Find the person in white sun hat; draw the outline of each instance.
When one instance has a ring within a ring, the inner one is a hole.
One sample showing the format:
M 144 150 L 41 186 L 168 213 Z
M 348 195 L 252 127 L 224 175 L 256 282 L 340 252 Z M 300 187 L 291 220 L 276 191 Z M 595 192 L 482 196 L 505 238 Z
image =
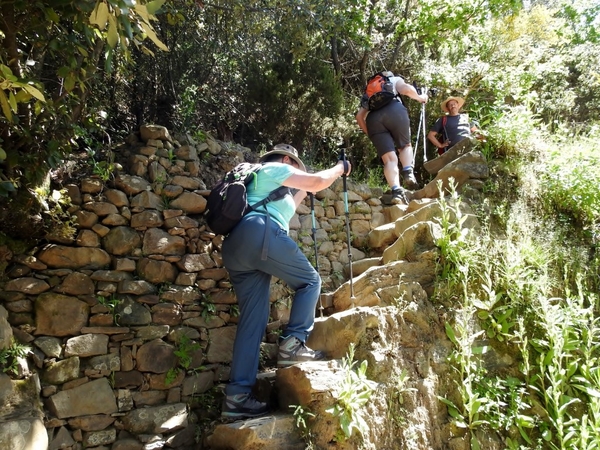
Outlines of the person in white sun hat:
M 291 189 L 282 199 L 269 202 L 265 206 L 247 214 L 225 238 L 222 247 L 223 263 L 229 274 L 239 306 L 239 316 L 233 350 L 229 382 L 226 386 L 221 415 L 227 419 L 239 419 L 262 416 L 270 411 L 269 405 L 255 398 L 252 392 L 256 380 L 259 363 L 260 347 L 270 314 L 270 286 L 273 275 L 284 282 L 295 292 L 288 324 L 280 337 L 277 366 L 283 367 L 306 361 L 319 361 L 327 358 L 323 352 L 310 349 L 305 344 L 314 323 L 316 307 L 321 289 L 321 277 L 295 242 L 288 236 L 290 220 L 308 192 L 316 192 L 327 188 L 339 177 L 352 171 L 348 161 L 340 161 L 331 168 L 314 173 L 308 173 L 295 148 L 288 144 L 278 144 L 270 151 L 261 156 L 260 162 L 265 163 L 247 189 L 249 205 L 257 203 L 282 185 Z
M 440 105 L 442 110 L 446 114 L 437 120 L 427 135 L 429 141 L 437 148 L 439 156 L 444 153 L 461 141 L 469 138 L 478 130 L 479 126 L 476 121 L 470 121 L 468 114 L 459 112 L 466 101 L 461 97 L 450 96 L 443 101 Z

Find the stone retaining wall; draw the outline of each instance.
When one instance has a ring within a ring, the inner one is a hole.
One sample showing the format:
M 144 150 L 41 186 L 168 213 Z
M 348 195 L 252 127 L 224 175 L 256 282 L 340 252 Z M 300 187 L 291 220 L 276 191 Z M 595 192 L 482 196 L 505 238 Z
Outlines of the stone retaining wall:
M 67 224 L 49 237 L 49 243 L 32 255 L 14 255 L 9 259 L 8 280 L 0 286 L 0 325 L 5 349 L 13 332 L 15 339 L 32 347 L 28 362 L 19 364 L 19 378 L 36 380 L 44 407 L 30 406 L 25 427 L 13 426 L 22 411 L 5 403 L 0 425 L 0 448 L 40 449 L 40 428 L 47 431 L 49 449 L 95 449 L 130 450 L 146 448 L 194 448 L 198 421 L 212 417 L 207 399 L 214 387 L 227 378 L 236 326 L 236 300 L 220 257 L 221 237 L 209 232 L 202 219 L 209 187 L 226 171 L 243 160 L 255 161 L 258 157 L 245 148 L 212 140 L 197 144 L 189 135 L 172 138 L 164 127 L 146 126 L 113 153 L 123 168 L 107 182 L 88 176 L 65 187 L 73 205 L 69 211 L 78 220 L 72 235 Z M 333 291 L 347 279 L 348 252 L 341 182 L 336 182 L 331 188 L 317 193 L 315 210 L 318 260 L 324 291 Z M 354 276 L 381 261 L 380 254 L 365 255 L 370 230 L 389 221 L 380 201 L 381 191 L 348 182 L 348 195 Z M 292 293 L 279 282 L 272 287 L 272 308 L 265 353 L 274 352 L 278 328 L 288 319 Z M 290 233 L 313 262 L 312 214 L 307 198 L 292 221 Z M 18 390 L 14 381 L 0 384 L 0 398 L 7 399 Z M 23 447 L 1 447 L 17 438 L 23 441 Z M 332 306 L 324 295 L 326 309 Z

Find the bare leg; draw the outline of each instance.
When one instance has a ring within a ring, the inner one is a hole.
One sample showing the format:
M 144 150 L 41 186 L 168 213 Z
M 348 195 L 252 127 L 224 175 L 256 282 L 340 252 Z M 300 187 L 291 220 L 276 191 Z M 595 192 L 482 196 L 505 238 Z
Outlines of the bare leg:
M 398 187 L 400 186 L 399 172 L 398 165 L 398 158 L 395 151 L 386 153 L 382 156 L 383 166 L 384 175 L 388 184 L 391 188 L 395 186 Z
M 414 176 L 413 167 L 414 162 L 413 157 L 412 146 L 409 144 L 402 148 L 398 150 L 402 168 L 402 173 L 401 173 L 404 185 L 407 189 L 414 190 L 419 188 L 418 184 Z M 410 169 L 403 169 L 408 167 Z
M 399 156 L 402 167 L 413 166 L 414 162 L 413 160 L 413 156 L 412 147 L 410 143 L 403 148 L 402 149 L 398 149 Z
M 398 163 L 398 158 L 395 151 L 384 154 L 382 158 L 383 164 L 384 175 L 392 191 L 391 204 L 408 204 L 408 201 L 400 185 L 400 181 Z

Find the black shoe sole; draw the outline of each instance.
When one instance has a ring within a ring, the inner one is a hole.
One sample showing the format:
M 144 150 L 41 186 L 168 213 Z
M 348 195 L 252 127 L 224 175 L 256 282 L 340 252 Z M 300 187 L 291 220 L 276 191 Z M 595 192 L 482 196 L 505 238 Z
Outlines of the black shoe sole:
M 258 413 L 224 412 L 221 413 L 221 419 L 228 421 L 233 421 L 260 417 L 269 414 L 272 410 L 266 410 L 266 411 Z

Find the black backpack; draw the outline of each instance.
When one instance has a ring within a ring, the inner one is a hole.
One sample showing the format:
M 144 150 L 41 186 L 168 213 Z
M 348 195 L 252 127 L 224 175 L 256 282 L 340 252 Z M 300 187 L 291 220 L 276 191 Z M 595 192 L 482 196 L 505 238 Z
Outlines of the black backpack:
M 364 95 L 367 100 L 368 110 L 371 111 L 379 109 L 388 104 L 397 96 L 394 93 L 394 87 L 389 77 L 380 72 L 378 72 L 367 80 L 367 84 L 364 90 Z
M 281 186 L 273 191 L 264 199 L 252 205 L 247 203 L 247 187 L 256 177 L 258 171 L 264 166 L 259 163 L 254 164 L 245 162 L 239 164 L 225 175 L 220 181 L 213 186 L 207 200 L 207 207 L 204 214 L 207 224 L 214 233 L 224 235 L 229 233 L 247 213 L 272 201 L 279 200 L 291 191 L 288 187 Z

